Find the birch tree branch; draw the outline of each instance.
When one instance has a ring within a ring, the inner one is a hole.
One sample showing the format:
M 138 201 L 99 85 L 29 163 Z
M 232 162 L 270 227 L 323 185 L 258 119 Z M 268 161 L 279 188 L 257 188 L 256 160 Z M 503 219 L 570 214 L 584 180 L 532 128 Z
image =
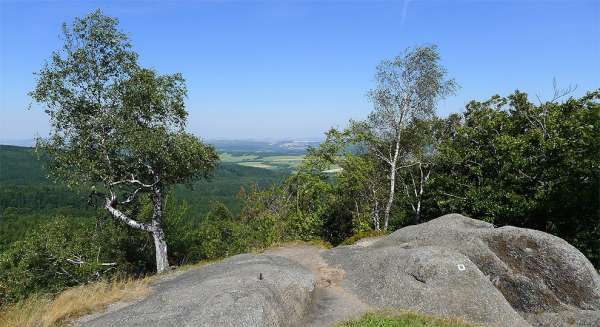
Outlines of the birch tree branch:
M 117 196 L 113 195 L 106 199 L 105 207 L 114 218 L 136 229 L 152 232 L 155 229 L 151 225 L 141 222 L 135 220 L 130 218 L 121 211 L 115 207 L 116 201 L 116 197 Z

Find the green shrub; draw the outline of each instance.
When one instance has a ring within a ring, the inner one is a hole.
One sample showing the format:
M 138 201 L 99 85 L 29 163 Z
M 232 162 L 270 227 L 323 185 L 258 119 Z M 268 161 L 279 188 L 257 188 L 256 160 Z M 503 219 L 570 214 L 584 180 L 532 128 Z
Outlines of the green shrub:
M 114 275 L 140 272 L 139 262 L 129 262 L 128 257 L 138 256 L 138 254 L 128 253 L 126 243 L 132 240 L 117 227 L 109 223 L 100 227 L 87 221 L 79 221 L 74 218 L 62 217 L 56 217 L 41 225 L 22 240 L 12 243 L 0 256 L 0 305 L 17 301 L 35 293 L 56 293 L 70 287 L 83 284 Z
M 244 225 L 246 229 L 245 237 L 247 241 L 248 251 L 264 248 L 282 240 L 282 228 L 278 216 L 268 212 L 264 212 L 259 216 L 253 219 L 239 222 Z
M 176 203 L 167 207 L 166 231 L 170 261 L 179 265 L 196 262 L 201 260 L 221 258 L 266 247 L 281 240 L 281 233 L 278 218 L 266 211 L 251 219 L 244 220 L 234 217 L 225 204 L 215 201 L 210 204 L 210 209 L 203 219 L 197 220 L 188 218 L 186 202 Z
M 194 262 L 202 259 L 211 259 L 225 257 L 243 252 L 247 248 L 246 241 L 243 237 L 244 233 L 242 225 L 233 221 L 219 221 L 215 222 L 201 223 L 192 234 L 193 241 L 190 248 L 191 257 Z

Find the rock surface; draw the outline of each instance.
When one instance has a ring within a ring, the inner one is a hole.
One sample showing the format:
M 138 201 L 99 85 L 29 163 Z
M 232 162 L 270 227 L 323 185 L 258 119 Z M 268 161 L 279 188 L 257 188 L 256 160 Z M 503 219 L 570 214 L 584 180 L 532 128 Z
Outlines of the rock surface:
M 540 324 L 538 320 L 531 318 L 538 314 L 558 313 L 560 317 L 573 321 L 596 319 L 600 318 L 600 277 L 587 258 L 575 248 L 562 239 L 539 231 L 508 226 L 496 228 L 491 224 L 452 213 L 422 224 L 404 228 L 373 244 L 372 249 L 401 246 L 408 248 L 418 248 L 434 246 L 465 255 L 493 284 L 516 311 L 527 317 L 536 325 Z
M 282 256 L 297 262 L 310 269 L 316 277 L 316 287 L 312 298 L 312 302 L 307 315 L 298 321 L 290 324 L 291 326 L 313 327 L 332 326 L 339 322 L 353 318 L 357 318 L 361 315 L 373 309 L 351 292 L 340 286 L 341 282 L 346 278 L 346 272 L 338 267 L 334 267 L 328 264 L 321 256 L 328 251 L 327 250 L 304 244 L 293 244 L 295 245 L 278 247 L 265 252 L 268 254 Z
M 153 286 L 154 292 L 145 299 L 85 318 L 77 324 L 84 326 L 331 326 L 371 310 L 389 308 L 408 309 L 438 316 L 459 317 L 479 325 L 492 326 L 600 326 L 600 276 L 587 259 L 576 249 L 561 239 L 542 232 L 514 227 L 496 228 L 488 223 L 453 214 L 418 225 L 406 227 L 384 237 L 370 239 L 353 246 L 343 246 L 328 250 L 304 244 L 289 245 L 272 249 L 260 255 L 245 254 L 232 257 L 219 263 L 189 271 Z
M 341 247 L 333 250 L 325 255 L 325 259 L 332 265 L 341 265 L 348 275 L 342 285 L 372 306 L 379 308 L 403 308 L 439 316 L 459 317 L 468 321 L 496 326 L 528 326 L 529 324 L 514 311 L 509 304 L 486 276 L 465 256 L 459 253 L 441 248 L 428 246 L 417 248 L 391 246 L 382 248 Z
M 79 322 L 79 326 L 141 326 L 145 327 L 164 326 L 283 326 L 303 318 L 310 304 L 315 282 L 314 275 L 304 267 L 283 257 L 277 256 L 242 254 L 227 259 L 220 263 L 189 271 L 171 280 L 160 283 L 153 287 L 153 293 L 145 299 L 124 307 L 87 318 Z M 264 279 L 258 279 L 261 273 Z

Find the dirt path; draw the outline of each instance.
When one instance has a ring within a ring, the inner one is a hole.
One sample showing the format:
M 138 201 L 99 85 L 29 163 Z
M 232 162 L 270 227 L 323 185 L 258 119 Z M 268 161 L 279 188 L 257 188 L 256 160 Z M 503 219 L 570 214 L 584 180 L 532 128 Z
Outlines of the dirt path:
M 266 254 L 282 256 L 299 263 L 309 269 L 315 274 L 317 282 L 313 297 L 313 301 L 309 312 L 305 319 L 297 324 L 297 326 L 332 326 L 338 323 L 361 315 L 370 309 L 368 305 L 364 303 L 353 294 L 340 286 L 341 281 L 345 278 L 345 271 L 338 267 L 332 267 L 321 257 L 320 253 L 327 250 L 317 247 L 304 244 L 295 244 L 278 247 L 269 250 L 264 253 Z

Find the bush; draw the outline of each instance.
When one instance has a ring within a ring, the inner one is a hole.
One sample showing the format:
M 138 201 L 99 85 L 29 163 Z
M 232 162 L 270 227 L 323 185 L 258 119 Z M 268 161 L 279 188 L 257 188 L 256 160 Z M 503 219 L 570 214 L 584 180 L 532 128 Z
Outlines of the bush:
M 277 218 L 267 212 L 261 212 L 259 216 L 248 219 L 235 218 L 226 205 L 220 202 L 211 202 L 209 211 L 203 219 L 197 220 L 187 216 L 187 203 L 183 202 L 167 207 L 166 232 L 169 251 L 170 261 L 178 265 L 197 262 L 206 259 L 217 259 L 266 247 L 281 240 Z
M 1 246 L 0 259 L 0 307 L 37 294 L 42 296 L 56 294 L 67 288 L 115 277 L 140 276 L 153 271 L 154 257 L 151 238 L 147 233 L 131 229 L 99 213 L 97 218 L 89 217 L 60 216 L 50 217 L 41 215 L 22 232 L 19 240 L 8 242 Z M 236 218 L 222 202 L 211 202 L 209 212 L 200 220 L 190 216 L 188 203 L 169 197 L 166 204 L 165 227 L 170 263 L 178 265 L 193 263 L 206 259 L 216 259 L 264 248 L 283 240 L 287 226 L 279 216 L 267 211 L 261 211 L 251 218 Z M 149 202 L 143 202 L 134 214 L 142 221 L 146 221 L 151 213 Z M 14 217 L 9 227 L 22 226 L 25 218 Z
M 563 102 L 550 102 L 535 104 L 529 101 L 527 94 L 518 92 L 506 97 L 495 96 L 485 102 L 470 102 L 461 120 L 454 128 L 453 136 L 439 146 L 439 167 L 433 179 L 430 207 L 437 207 L 437 213 L 428 218 L 433 218 L 442 213 L 457 212 L 501 226 L 506 225 L 529 228 L 551 233 L 564 239 L 584 253 L 596 267 L 600 266 L 600 200 L 600 120 L 597 115 L 600 110 L 600 89 L 579 98 L 570 98 Z
M 233 221 L 210 221 L 199 225 L 195 230 L 188 234 L 189 248 L 188 260 L 193 262 L 205 259 L 209 259 L 220 258 L 240 253 L 244 251 L 247 247 L 243 238 L 244 231 L 242 225 Z
M 48 293 L 55 294 L 69 287 L 85 284 L 94 281 L 119 275 L 143 273 L 150 262 L 148 253 L 140 252 L 142 238 L 128 234 L 112 222 L 99 220 L 96 224 L 91 220 L 80 220 L 59 216 L 33 230 L 25 239 L 13 243 L 0 256 L 0 306 L 9 303 L 21 300 L 35 293 Z

